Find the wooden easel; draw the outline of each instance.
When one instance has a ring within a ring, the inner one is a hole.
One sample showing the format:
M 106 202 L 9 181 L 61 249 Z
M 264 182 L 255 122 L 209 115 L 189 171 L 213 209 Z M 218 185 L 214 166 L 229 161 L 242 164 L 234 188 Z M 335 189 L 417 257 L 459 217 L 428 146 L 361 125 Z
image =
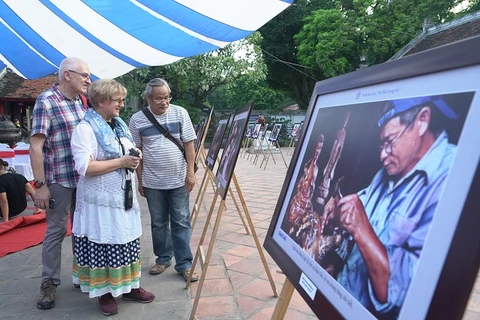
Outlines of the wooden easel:
M 273 154 L 273 148 L 271 148 L 271 146 L 273 143 L 273 141 L 268 141 L 267 144 L 267 149 L 260 165 L 260 169 L 265 162 L 264 171 L 266 168 L 266 166 L 271 156 L 274 163 L 276 164 L 276 161 Z
M 264 141 L 266 136 L 266 132 L 265 131 L 262 138 L 257 138 L 257 141 L 259 141 L 259 146 L 260 152 L 255 152 L 255 157 L 253 161 L 253 162 L 255 165 L 257 164 L 260 153 L 262 154 L 263 158 L 265 158 L 265 153 L 263 149 L 263 141 Z M 268 148 L 268 144 L 267 142 L 267 146 Z
M 222 199 L 220 203 L 208 247 L 206 257 L 204 254 L 203 245 L 219 194 L 219 190 L 217 189 L 214 196 L 200 240 L 198 248 L 195 255 L 191 270 L 190 277 L 188 280 L 185 288 L 189 288 L 191 280 L 191 277 L 198 261 L 200 260 L 202 271 L 194 302 L 192 308 L 191 314 L 189 319 L 191 320 L 195 319 L 195 315 L 208 269 L 215 242 L 220 224 L 222 215 L 225 207 L 225 199 Z M 241 192 L 240 187 L 236 178 L 235 173 L 231 176 L 245 213 L 251 232 L 271 286 L 273 291 L 274 297 L 278 297 L 275 285 L 269 269 L 260 243 L 243 196 Z
M 242 145 L 242 149 L 240 151 L 240 155 L 238 156 L 242 156 L 245 157 L 245 154 L 248 153 L 248 149 L 250 146 L 250 142 L 252 142 L 253 141 L 251 137 L 246 137 L 248 138 L 245 138 Z M 243 152 L 243 156 L 242 154 Z
M 247 160 L 251 159 L 250 158 L 251 155 L 253 160 L 254 159 L 257 152 L 257 149 L 255 145 L 255 141 L 259 140 L 258 139 L 258 134 L 256 138 L 250 138 L 251 140 L 252 151 L 253 151 L 252 153 L 248 153 Z
M 216 188 L 214 184 L 214 176 L 212 171 L 205 165 L 205 173 L 198 193 L 196 199 L 195 203 L 192 208 L 190 219 L 192 222 L 191 227 L 192 233 L 195 226 L 198 217 L 200 204 L 203 203 L 204 195 L 205 195 L 208 183 L 206 183 L 207 179 L 211 182 L 212 186 L 214 192 L 216 192 Z M 246 232 L 246 234 L 250 234 L 249 230 L 244 219 L 242 215 L 241 210 L 235 197 L 231 189 L 229 187 L 229 193 L 236 208 L 238 213 Z
M 279 151 L 280 154 L 282 158 L 286 168 L 288 168 L 288 165 L 282 152 L 277 140 L 275 140 L 271 141 L 272 144 L 276 144 L 275 145 Z M 265 170 L 269 159 L 270 153 L 273 159 L 275 164 L 276 164 L 274 156 L 272 151 L 271 150 L 269 155 L 268 153 L 267 156 L 265 163 L 264 170 Z M 260 167 L 262 166 L 261 164 Z M 263 161 L 262 162 L 263 164 Z
M 290 153 L 291 149 L 295 147 L 295 136 L 292 136 L 290 141 L 289 144 L 287 154 L 288 156 Z
M 271 320 L 283 320 L 288 309 L 289 304 L 294 291 L 295 290 L 293 284 L 287 279 L 289 278 L 285 278 L 285 281 L 283 285 L 282 290 L 276 304 L 274 311 L 272 315 Z

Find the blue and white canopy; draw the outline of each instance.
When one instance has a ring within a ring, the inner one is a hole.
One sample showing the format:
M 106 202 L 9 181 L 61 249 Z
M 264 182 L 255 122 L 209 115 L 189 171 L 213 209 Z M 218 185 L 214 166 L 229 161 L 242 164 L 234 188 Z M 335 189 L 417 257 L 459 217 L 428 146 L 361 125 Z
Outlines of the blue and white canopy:
M 92 75 L 99 78 L 114 78 L 139 67 L 165 65 L 183 58 L 222 48 L 231 42 L 244 38 L 259 28 L 290 5 L 294 0 L 81 0 L 0 0 L 0 70 L 6 66 L 27 79 L 33 79 L 45 76 L 56 71 L 61 61 L 66 57 L 73 56 L 81 58 L 89 64 Z

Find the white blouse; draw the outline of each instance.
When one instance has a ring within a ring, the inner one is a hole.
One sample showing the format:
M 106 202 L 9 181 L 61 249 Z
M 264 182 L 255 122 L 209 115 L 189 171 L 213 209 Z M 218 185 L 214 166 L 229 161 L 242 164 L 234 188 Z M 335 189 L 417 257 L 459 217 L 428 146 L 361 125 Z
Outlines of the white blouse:
M 91 158 L 97 161 L 105 160 L 103 149 L 99 146 L 91 126 L 83 120 L 77 126 L 72 135 L 71 144 L 75 167 L 80 176 L 77 186 L 76 205 L 72 230 L 73 234 L 78 237 L 87 237 L 91 241 L 104 244 L 125 244 L 140 237 L 142 233 L 140 214 L 140 209 L 137 201 L 135 173 L 127 173 L 125 167 L 105 174 L 90 176 L 85 175 Z M 124 210 L 125 186 L 127 178 L 132 180 L 133 194 L 133 207 L 129 210 Z M 127 138 L 120 138 L 126 153 L 134 146 Z M 118 144 L 119 150 L 122 155 L 120 144 Z

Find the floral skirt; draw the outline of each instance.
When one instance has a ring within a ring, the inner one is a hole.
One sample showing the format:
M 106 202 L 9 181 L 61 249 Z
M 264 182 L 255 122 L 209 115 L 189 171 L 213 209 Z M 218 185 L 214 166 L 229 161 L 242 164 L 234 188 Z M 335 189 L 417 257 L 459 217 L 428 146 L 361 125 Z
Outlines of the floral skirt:
M 89 298 L 99 297 L 107 293 L 111 293 L 115 297 L 129 292 L 133 289 L 139 288 L 139 282 L 141 274 L 140 251 L 140 238 L 124 244 L 101 244 L 90 241 L 87 237 L 78 237 L 74 236 L 73 279 L 73 284 L 79 284 L 82 292 L 89 293 Z

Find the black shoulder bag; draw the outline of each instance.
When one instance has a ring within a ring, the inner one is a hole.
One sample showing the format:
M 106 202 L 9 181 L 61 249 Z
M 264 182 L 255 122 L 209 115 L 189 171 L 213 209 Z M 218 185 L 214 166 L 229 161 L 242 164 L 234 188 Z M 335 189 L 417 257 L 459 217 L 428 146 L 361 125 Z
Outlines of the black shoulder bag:
M 147 107 L 145 107 L 142 111 L 147 118 L 159 131 L 162 134 L 179 148 L 183 155 L 186 162 L 186 156 L 184 148 L 178 141 L 178 140 L 173 137 L 168 131 L 161 126 Z M 198 166 L 196 162 L 194 162 L 194 172 L 196 173 L 198 169 Z

